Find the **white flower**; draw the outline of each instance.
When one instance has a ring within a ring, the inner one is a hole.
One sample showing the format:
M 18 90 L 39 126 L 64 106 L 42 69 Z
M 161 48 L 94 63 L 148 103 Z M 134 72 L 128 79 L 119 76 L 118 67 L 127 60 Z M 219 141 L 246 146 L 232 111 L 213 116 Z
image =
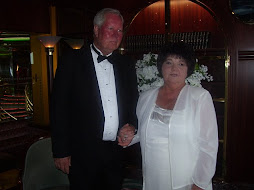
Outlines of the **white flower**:
M 148 90 L 151 88 L 158 87 L 163 85 L 163 80 L 159 75 L 156 64 L 158 55 L 150 52 L 148 54 L 144 54 L 142 60 L 137 60 L 136 65 L 136 71 L 138 83 L 138 91 L 141 92 Z M 207 80 L 208 82 L 213 81 L 213 77 L 209 74 L 208 73 L 208 67 L 204 65 L 200 65 L 196 63 L 194 72 L 193 73 L 190 77 L 186 78 L 185 82 L 190 85 L 193 86 L 202 87 L 201 82 L 201 80 Z

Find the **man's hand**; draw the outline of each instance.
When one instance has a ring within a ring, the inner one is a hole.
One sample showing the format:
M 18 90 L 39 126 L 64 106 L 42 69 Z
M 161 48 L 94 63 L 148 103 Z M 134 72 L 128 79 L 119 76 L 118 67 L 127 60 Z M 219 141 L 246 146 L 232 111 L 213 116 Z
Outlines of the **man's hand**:
M 120 130 L 118 136 L 118 144 L 122 146 L 128 146 L 132 140 L 134 136 L 135 132 L 135 127 L 129 124 L 125 124 Z
M 69 168 L 71 165 L 71 157 L 69 156 L 70 157 L 58 158 L 54 158 L 54 160 L 56 168 L 67 174 L 69 174 Z

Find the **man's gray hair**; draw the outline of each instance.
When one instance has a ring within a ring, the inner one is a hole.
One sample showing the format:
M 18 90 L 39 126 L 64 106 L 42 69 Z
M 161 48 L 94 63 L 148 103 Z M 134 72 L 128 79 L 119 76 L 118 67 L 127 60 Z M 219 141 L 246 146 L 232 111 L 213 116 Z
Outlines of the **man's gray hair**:
M 120 12 L 121 11 L 119 11 L 115 9 L 109 8 L 105 8 L 101 10 L 95 15 L 93 22 L 93 24 L 99 26 L 100 28 L 103 24 L 105 20 L 105 15 L 109 13 L 118 15 L 121 19 L 124 24 L 124 20 L 123 17 Z

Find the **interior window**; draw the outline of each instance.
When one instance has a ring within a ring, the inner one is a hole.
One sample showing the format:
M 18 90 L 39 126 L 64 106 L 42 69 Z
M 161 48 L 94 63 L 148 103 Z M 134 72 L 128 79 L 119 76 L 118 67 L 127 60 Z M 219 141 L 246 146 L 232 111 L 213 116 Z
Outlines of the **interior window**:
M 0 122 L 12 120 L 27 119 L 32 117 L 32 94 L 31 71 L 30 48 L 30 39 L 29 34 L 23 33 L 10 32 L 6 32 L 0 31 L 0 99 Z

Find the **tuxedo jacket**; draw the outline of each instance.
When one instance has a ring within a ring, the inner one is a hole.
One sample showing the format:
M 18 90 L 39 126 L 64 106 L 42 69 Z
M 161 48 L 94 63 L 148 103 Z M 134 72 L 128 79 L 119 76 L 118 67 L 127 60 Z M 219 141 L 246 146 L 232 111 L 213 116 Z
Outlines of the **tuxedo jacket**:
M 70 53 L 59 58 L 59 61 L 54 80 L 50 106 L 50 122 L 52 138 L 52 147 L 54 157 L 58 158 L 75 155 L 80 156 L 95 153 L 98 142 L 102 141 L 105 120 L 101 98 L 93 60 L 90 48 L 85 48 L 81 50 L 74 50 Z M 135 111 L 138 97 L 136 73 L 135 70 L 135 63 L 128 57 L 115 52 L 113 52 L 114 56 L 113 65 L 115 79 L 119 119 L 119 128 L 121 128 L 124 124 L 129 123 L 137 127 L 137 119 Z

